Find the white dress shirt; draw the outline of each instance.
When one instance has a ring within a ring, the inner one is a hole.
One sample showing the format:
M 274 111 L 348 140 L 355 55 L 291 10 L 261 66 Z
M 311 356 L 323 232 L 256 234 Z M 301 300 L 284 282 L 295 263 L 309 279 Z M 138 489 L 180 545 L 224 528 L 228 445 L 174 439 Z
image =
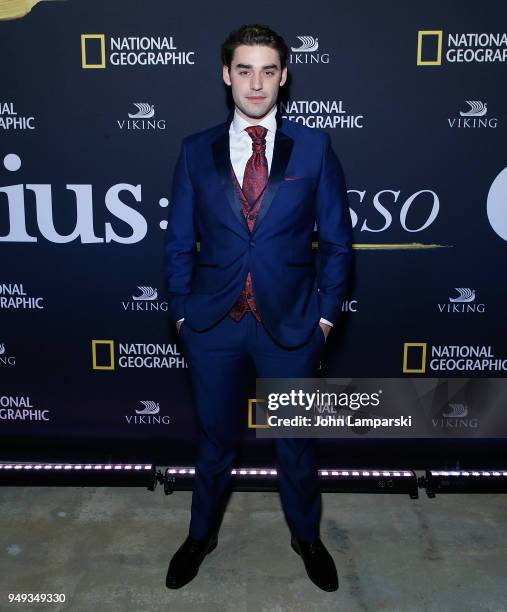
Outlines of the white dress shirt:
M 233 118 L 231 122 L 229 132 L 230 158 L 232 166 L 239 184 L 242 185 L 246 165 L 248 160 L 252 154 L 252 139 L 244 129 L 252 125 L 252 124 L 238 114 L 236 109 Z M 270 172 L 273 155 L 275 136 L 277 127 L 276 118 L 277 109 L 275 105 L 270 113 L 263 118 L 257 125 L 263 126 L 267 129 L 266 138 L 266 148 L 265 152 L 268 165 L 268 173 Z M 330 326 L 334 325 L 322 317 L 320 321 Z M 182 317 L 178 322 L 185 320 Z

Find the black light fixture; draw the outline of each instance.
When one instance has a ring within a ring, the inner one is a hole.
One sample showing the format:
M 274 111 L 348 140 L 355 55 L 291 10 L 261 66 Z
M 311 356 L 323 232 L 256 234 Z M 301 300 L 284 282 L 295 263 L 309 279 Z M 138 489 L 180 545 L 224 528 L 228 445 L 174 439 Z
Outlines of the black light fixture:
M 13 462 L 2 461 L 0 465 L 0 486 L 142 486 L 153 491 L 158 481 L 162 483 L 166 494 L 179 490 L 192 490 L 196 468 L 179 466 L 167 467 L 163 474 L 152 464 L 127 463 Z M 318 470 L 321 491 L 326 492 L 375 493 L 407 494 L 413 499 L 418 498 L 418 488 L 424 488 L 429 498 L 439 493 L 507 493 L 507 469 L 489 469 L 451 470 L 427 469 L 424 477 L 418 478 L 413 470 L 327 468 Z M 277 469 L 267 467 L 245 467 L 231 469 L 232 485 L 235 491 L 277 491 Z
M 78 463 L 62 462 L 58 463 L 44 462 L 0 462 L 0 485 L 19 486 L 145 486 L 150 490 L 154 490 L 157 482 L 157 473 L 154 465 L 133 463 L 129 464 L 117 463 Z
M 507 493 L 507 470 L 503 469 L 493 469 L 489 470 L 480 468 L 482 469 L 458 470 L 427 469 L 424 481 L 420 483 L 426 490 L 427 496 L 433 498 L 438 493 Z
M 318 470 L 321 492 L 381 493 L 388 493 L 407 494 L 413 499 L 418 498 L 418 483 L 416 474 L 412 470 L 370 469 L 346 469 L 329 468 Z M 277 491 L 277 470 L 273 468 L 260 468 L 246 467 L 231 469 L 232 486 L 234 490 L 243 491 Z M 195 469 L 191 467 L 167 467 L 164 476 L 164 492 L 169 494 L 176 490 L 192 490 Z

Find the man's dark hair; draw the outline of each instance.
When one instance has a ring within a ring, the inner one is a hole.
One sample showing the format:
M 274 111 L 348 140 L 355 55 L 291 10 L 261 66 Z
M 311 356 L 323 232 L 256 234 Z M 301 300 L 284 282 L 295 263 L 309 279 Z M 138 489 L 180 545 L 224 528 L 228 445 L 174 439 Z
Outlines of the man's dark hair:
M 250 24 L 248 25 L 243 25 L 239 28 L 231 32 L 221 47 L 221 55 L 222 63 L 230 68 L 234 51 L 239 45 L 262 45 L 270 47 L 277 50 L 280 58 L 281 70 L 286 66 L 289 50 L 283 38 L 278 34 L 267 26 L 260 24 Z

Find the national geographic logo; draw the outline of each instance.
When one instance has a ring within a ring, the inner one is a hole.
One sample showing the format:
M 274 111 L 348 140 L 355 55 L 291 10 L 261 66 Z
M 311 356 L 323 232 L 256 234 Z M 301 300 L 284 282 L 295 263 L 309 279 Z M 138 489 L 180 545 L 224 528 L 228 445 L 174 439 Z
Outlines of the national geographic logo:
M 446 41 L 446 46 L 444 50 L 444 30 L 419 30 L 417 38 L 417 66 L 441 66 L 444 59 L 446 63 L 493 63 L 498 62 L 502 63 L 507 61 L 507 33 L 448 33 Z
M 280 109 L 283 118 L 300 123 L 309 127 L 322 129 L 327 128 L 363 128 L 364 115 L 358 115 L 352 114 L 344 109 L 342 100 L 292 100 L 285 103 L 280 102 Z
M 248 417 L 247 422 L 248 428 L 253 429 L 265 429 L 270 427 L 267 421 L 263 422 L 257 422 L 255 409 L 254 404 L 260 403 L 264 403 L 264 400 L 260 399 L 253 398 L 249 398 L 247 406 L 248 412 Z M 265 416 L 267 419 L 267 412 L 265 412 Z
M 417 65 L 424 66 L 428 66 L 441 65 L 442 59 L 442 46 L 443 30 L 418 30 L 417 53 Z
M 47 409 L 36 409 L 29 396 L 0 396 L 0 420 L 21 421 L 50 421 L 50 411 Z
M 81 45 L 82 67 L 84 69 L 95 69 L 106 68 L 105 51 L 105 34 L 81 34 Z M 89 56 L 94 57 L 94 60 L 89 60 Z M 99 61 L 97 61 L 97 57 L 99 57 Z
M 491 346 L 487 345 L 430 345 L 428 351 L 428 344 L 424 342 L 404 342 L 403 347 L 403 374 L 425 374 L 428 370 L 434 372 L 476 371 L 483 372 L 490 372 L 507 371 L 507 359 L 496 358 Z
M 403 343 L 403 373 L 426 373 L 426 363 L 427 343 L 409 342 Z
M 173 36 L 142 36 L 110 37 L 106 40 L 104 33 L 88 34 L 81 34 L 81 60 L 83 69 L 103 69 L 107 68 L 106 55 L 109 63 L 112 67 L 146 66 L 191 65 L 195 64 L 195 51 L 180 51 L 175 44 Z
M 36 129 L 34 116 L 18 116 L 18 113 L 15 109 L 14 102 L 4 102 L 0 100 L 0 130 L 34 130 Z
M 117 343 L 113 340 L 107 339 L 94 339 L 92 343 L 92 370 L 115 370 L 117 365 L 120 368 L 146 368 L 150 369 L 165 368 L 184 368 L 188 367 L 184 359 L 180 354 L 175 344 L 135 343 Z
M 35 297 L 27 295 L 22 283 L 0 283 L 0 309 L 12 309 L 16 310 L 27 309 L 44 309 L 44 298 L 39 296 Z

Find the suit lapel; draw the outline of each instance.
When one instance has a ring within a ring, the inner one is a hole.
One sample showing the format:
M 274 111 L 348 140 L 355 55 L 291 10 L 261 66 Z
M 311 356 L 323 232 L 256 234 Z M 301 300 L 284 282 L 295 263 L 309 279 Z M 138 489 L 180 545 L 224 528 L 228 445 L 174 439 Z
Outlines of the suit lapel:
M 224 130 L 217 139 L 213 142 L 212 146 L 214 162 L 223 188 L 226 194 L 230 206 L 235 216 L 248 234 L 249 232 L 247 224 L 241 210 L 241 206 L 236 196 L 231 178 L 231 169 L 229 139 L 229 129 L 230 121 L 224 125 Z
M 294 141 L 280 130 L 280 128 L 276 129 L 273 155 L 269 177 L 266 189 L 261 201 L 260 208 L 251 234 L 255 233 L 270 207 L 274 198 L 283 179 L 284 174 L 290 158 Z
M 282 131 L 282 120 L 278 111 L 273 155 L 268 182 L 252 232 L 253 235 L 269 209 L 281 183 L 290 158 L 294 141 Z M 212 143 L 212 147 L 214 162 L 229 203 L 235 216 L 243 228 L 249 233 L 249 230 L 241 209 L 241 204 L 235 193 L 231 178 L 231 170 L 229 136 L 229 129 L 233 114 L 231 113 L 228 118 L 227 122 L 223 124 L 223 130 L 216 140 Z

